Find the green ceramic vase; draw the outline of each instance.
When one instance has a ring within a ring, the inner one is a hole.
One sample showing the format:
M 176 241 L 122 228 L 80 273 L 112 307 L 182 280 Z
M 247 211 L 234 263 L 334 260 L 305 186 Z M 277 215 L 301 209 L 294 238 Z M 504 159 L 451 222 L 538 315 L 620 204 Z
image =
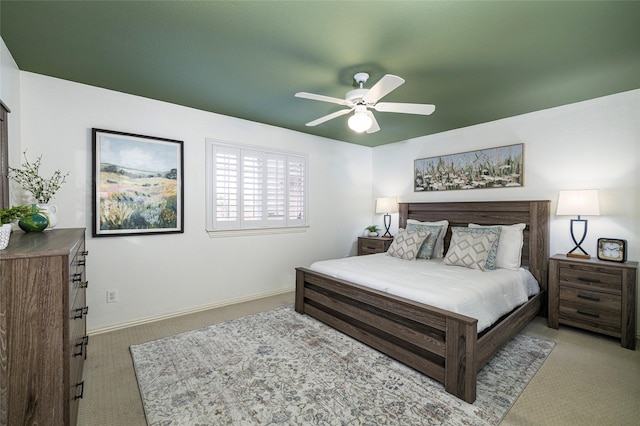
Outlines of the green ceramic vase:
M 23 218 L 19 220 L 18 224 L 21 229 L 25 232 L 39 232 L 44 230 L 48 226 L 49 222 L 46 216 L 37 212 L 29 216 Z

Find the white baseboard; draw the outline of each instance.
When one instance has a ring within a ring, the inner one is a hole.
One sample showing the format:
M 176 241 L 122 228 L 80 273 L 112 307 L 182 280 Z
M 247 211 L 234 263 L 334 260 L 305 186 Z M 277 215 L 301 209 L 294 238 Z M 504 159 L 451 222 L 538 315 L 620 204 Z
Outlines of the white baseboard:
M 230 305 L 241 303 L 278 295 L 294 291 L 296 287 L 292 287 L 279 290 L 233 299 L 223 301 L 190 309 L 162 315 L 150 317 L 100 328 L 88 331 L 87 335 L 91 336 L 132 327 L 181 316 Z

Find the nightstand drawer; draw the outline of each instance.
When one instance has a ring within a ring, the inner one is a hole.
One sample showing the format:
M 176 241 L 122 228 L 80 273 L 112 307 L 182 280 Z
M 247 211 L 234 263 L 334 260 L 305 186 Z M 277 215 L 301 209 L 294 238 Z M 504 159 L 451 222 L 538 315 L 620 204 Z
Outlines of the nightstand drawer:
M 605 272 L 598 268 L 581 265 L 562 265 L 559 269 L 559 281 L 561 285 L 569 285 L 587 289 L 610 292 L 610 293 L 621 294 L 621 289 L 622 277 L 618 270 L 614 270 Z
M 359 247 L 360 253 L 365 254 L 370 254 L 385 252 L 384 241 L 380 240 L 366 239 L 361 239 L 359 242 Z
M 393 240 L 392 238 L 370 237 L 358 237 L 358 255 L 366 255 L 386 252 Z
M 564 286 L 560 286 L 560 290 L 559 319 L 561 323 L 577 326 L 615 336 L 620 336 L 621 318 L 621 296 L 608 293 L 596 292 Z
M 560 311 L 575 312 L 578 318 L 585 318 L 592 319 L 613 317 L 615 321 L 611 322 L 619 327 L 621 314 L 621 296 L 608 293 L 590 291 L 566 286 L 560 286 Z

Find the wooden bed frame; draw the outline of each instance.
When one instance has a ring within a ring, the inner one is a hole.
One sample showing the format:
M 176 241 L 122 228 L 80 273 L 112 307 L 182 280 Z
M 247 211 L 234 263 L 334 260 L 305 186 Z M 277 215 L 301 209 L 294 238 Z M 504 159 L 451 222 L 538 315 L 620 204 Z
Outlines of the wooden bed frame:
M 452 226 L 467 226 L 469 222 L 484 225 L 525 223 L 522 265 L 527 266 L 540 284 L 542 291 L 527 302 L 502 318 L 490 328 L 478 335 L 476 319 L 378 291 L 303 268 L 296 268 L 296 291 L 295 310 L 313 317 L 444 384 L 446 391 L 470 403 L 476 400 L 477 372 L 495 352 L 538 314 L 545 315 L 549 248 L 549 201 L 498 201 L 486 202 L 401 203 L 399 227 L 406 227 L 407 219 L 426 221 L 448 220 L 450 224 L 445 240 L 445 254 L 450 242 Z

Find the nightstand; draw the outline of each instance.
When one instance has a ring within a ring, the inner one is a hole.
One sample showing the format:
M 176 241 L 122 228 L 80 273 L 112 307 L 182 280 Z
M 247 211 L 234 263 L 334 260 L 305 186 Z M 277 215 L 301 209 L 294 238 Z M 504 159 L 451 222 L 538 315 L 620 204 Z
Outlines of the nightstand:
M 371 237 L 358 237 L 358 255 L 366 255 L 378 253 L 383 253 L 387 251 L 393 241 L 393 238 Z
M 551 257 L 549 262 L 548 301 L 548 326 L 557 329 L 562 324 L 571 326 L 619 338 L 623 347 L 634 350 L 636 345 L 636 282 L 638 262 L 630 262 L 620 263 L 601 261 L 597 259 L 585 259 L 569 258 L 564 255 L 558 254 Z

